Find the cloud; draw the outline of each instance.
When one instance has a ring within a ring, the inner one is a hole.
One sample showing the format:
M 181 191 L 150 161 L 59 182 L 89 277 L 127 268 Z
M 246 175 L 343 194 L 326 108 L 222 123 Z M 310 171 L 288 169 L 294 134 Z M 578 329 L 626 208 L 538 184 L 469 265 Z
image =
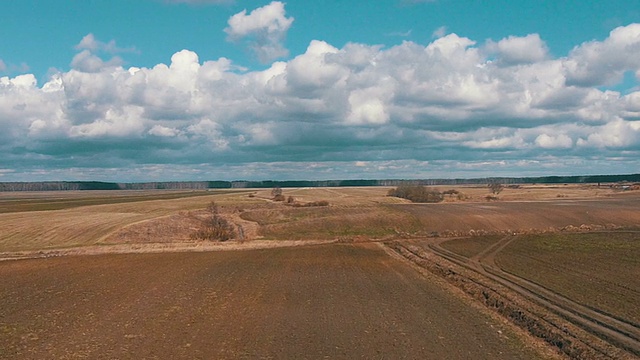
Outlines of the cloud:
M 82 39 L 75 47 L 75 49 L 80 50 L 86 50 L 90 51 L 94 53 L 100 51 L 111 54 L 126 52 L 136 52 L 135 47 L 122 48 L 118 47 L 115 40 L 111 40 L 107 43 L 100 41 L 91 33 L 90 33 L 85 36 Z
M 560 148 L 571 148 L 573 145 L 573 141 L 570 137 L 565 134 L 553 135 L 549 135 L 544 133 L 536 137 L 535 144 L 540 147 L 545 149 Z
M 234 42 L 246 39 L 250 48 L 261 62 L 266 62 L 283 57 L 288 56 L 288 51 L 283 44 L 286 35 L 294 20 L 294 17 L 286 17 L 285 4 L 278 1 L 274 1 L 269 4 L 251 11 L 248 15 L 246 9 L 230 17 L 228 21 L 228 27 L 224 29 L 228 36 L 228 40 Z
M 75 55 L 70 65 L 74 69 L 85 72 L 97 72 L 101 71 L 104 67 L 113 67 L 122 65 L 123 62 L 121 58 L 117 57 L 114 57 L 107 61 L 104 61 L 99 57 L 88 50 L 83 50 L 83 51 Z
M 134 47 L 122 48 L 117 46 L 115 40 L 111 40 L 106 43 L 99 40 L 91 33 L 89 33 L 81 39 L 81 40 L 74 48 L 81 51 L 73 57 L 70 65 L 73 69 L 85 72 L 98 72 L 105 68 L 112 68 L 120 66 L 125 62 L 118 56 L 112 56 L 117 53 L 127 53 L 138 52 Z M 110 59 L 104 60 L 105 55 Z
M 29 66 L 25 63 L 24 62 L 18 65 L 13 64 L 9 63 L 5 63 L 1 58 L 0 61 L 0 73 L 24 73 L 28 71 L 29 71 Z
M 640 64 L 637 60 L 640 56 L 640 24 L 632 24 L 627 26 L 619 27 L 611 31 L 608 38 L 603 41 L 592 41 L 584 43 L 574 48 L 566 60 L 564 65 L 566 70 L 567 84 L 584 87 L 611 85 L 620 81 L 625 71 L 640 72 Z
M 512 36 L 502 39 L 497 43 L 489 41 L 485 48 L 489 51 L 497 54 L 499 61 L 507 65 L 513 65 L 539 62 L 545 60 L 548 56 L 548 49 L 545 43 L 541 39 L 538 34 L 530 34 L 523 37 Z
M 387 36 L 407 37 L 408 37 L 411 35 L 412 31 L 411 29 L 404 32 L 400 32 L 398 31 L 385 34 Z
M 607 53 L 615 49 L 630 56 L 635 54 L 634 24 L 614 30 L 608 38 L 579 45 L 564 57 L 552 58 L 538 35 L 509 36 L 500 40 L 479 42 L 451 32 L 425 45 L 407 41 L 389 48 L 351 42 L 339 48 L 324 41 L 312 40 L 306 50 L 287 61 L 276 61 L 260 71 L 238 71 L 231 59 L 203 60 L 194 51 L 183 49 L 155 67 L 127 67 L 115 56 L 105 56 L 106 50 L 119 48 L 87 36 L 79 43 L 72 70 L 55 74 L 40 86 L 33 74 L 0 77 L 0 164 L 0 169 L 6 169 L 5 177 L 38 177 L 37 169 L 50 169 L 49 176 L 70 176 L 79 172 L 64 169 L 89 169 L 86 174 L 117 174 L 125 180 L 164 175 L 180 178 L 179 170 L 193 169 L 188 178 L 217 178 L 219 173 L 232 178 L 296 178 L 393 177 L 474 176 L 491 167 L 491 174 L 521 175 L 529 167 L 560 173 L 627 172 L 640 164 L 640 90 L 623 94 L 586 83 L 616 82 L 615 74 L 638 66 L 623 55 Z M 237 34 L 250 34 L 272 23 L 266 20 L 236 27 Z M 526 47 L 536 51 L 522 52 Z
M 446 26 L 441 26 L 432 32 L 432 38 L 440 38 L 445 36 L 448 30 Z

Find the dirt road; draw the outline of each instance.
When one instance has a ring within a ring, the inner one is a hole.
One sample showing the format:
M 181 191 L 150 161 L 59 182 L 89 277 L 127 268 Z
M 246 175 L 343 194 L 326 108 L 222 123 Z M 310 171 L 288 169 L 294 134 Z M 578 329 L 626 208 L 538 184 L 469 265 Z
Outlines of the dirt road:
M 143 359 L 282 358 L 321 358 L 522 359 L 542 358 L 516 336 L 503 323 L 483 314 L 414 270 L 411 266 L 389 256 L 376 244 L 348 245 L 327 245 L 230 252 L 108 255 L 8 261 L 0 263 L 0 358 L 22 359 L 129 358 Z

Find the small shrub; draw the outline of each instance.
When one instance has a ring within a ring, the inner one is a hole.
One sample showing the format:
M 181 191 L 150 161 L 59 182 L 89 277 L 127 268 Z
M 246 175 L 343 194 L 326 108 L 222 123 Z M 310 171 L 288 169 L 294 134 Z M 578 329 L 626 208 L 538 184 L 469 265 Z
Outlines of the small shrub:
M 296 203 L 295 202 L 295 198 L 291 196 L 290 195 L 287 199 L 287 203 L 290 204 Z
M 286 201 L 284 200 L 286 199 L 284 195 L 280 194 L 273 196 L 273 201 L 280 202 Z
M 504 188 L 504 186 L 502 184 L 497 182 L 493 182 L 488 184 L 488 188 L 490 189 L 491 193 L 495 194 L 499 194 Z
M 459 191 L 458 191 L 454 189 L 449 189 L 451 190 L 447 190 L 442 193 L 444 195 L 450 195 L 448 196 L 453 197 L 453 195 L 459 195 Z
M 419 185 L 401 185 L 394 189 L 389 190 L 388 196 L 392 196 L 407 199 L 413 202 L 420 203 L 435 203 L 443 201 L 444 198 L 443 194 L 436 190 L 432 189 Z
M 272 197 L 275 198 L 279 196 L 282 196 L 283 192 L 281 188 L 279 187 L 274 187 L 271 192 Z

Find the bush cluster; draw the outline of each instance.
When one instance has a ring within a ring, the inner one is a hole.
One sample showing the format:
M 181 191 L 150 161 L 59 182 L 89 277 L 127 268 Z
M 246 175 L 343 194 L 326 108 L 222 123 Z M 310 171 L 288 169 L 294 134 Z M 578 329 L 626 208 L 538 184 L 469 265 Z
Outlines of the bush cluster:
M 235 238 L 236 234 L 234 225 L 224 218 L 220 216 L 215 202 L 211 202 L 207 208 L 207 217 L 201 220 L 201 226 L 191 235 L 192 239 L 215 241 L 226 241 Z
M 413 202 L 420 203 L 435 203 L 443 201 L 444 197 L 442 193 L 434 189 L 429 188 L 419 185 L 401 185 L 394 189 L 390 189 L 387 196 L 392 196 L 407 199 Z
M 289 205 L 296 207 L 318 207 L 329 206 L 329 202 L 325 200 L 319 200 L 321 201 L 316 201 L 305 203 L 297 203 L 299 202 L 292 203 Z
M 325 200 L 316 201 L 305 203 L 301 203 L 297 201 L 296 200 L 293 196 L 289 196 L 286 201 L 286 205 L 294 207 L 316 207 L 329 206 L 329 202 Z

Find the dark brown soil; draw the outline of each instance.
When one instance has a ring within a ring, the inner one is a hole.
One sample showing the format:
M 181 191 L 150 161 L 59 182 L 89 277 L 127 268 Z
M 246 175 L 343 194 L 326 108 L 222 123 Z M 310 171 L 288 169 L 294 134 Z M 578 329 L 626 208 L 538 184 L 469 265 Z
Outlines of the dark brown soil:
M 409 265 L 389 256 L 375 244 L 330 245 L 229 252 L 80 256 L 0 262 L 0 359 L 111 359 L 316 358 L 510 359 L 542 358 L 502 323 L 468 305 L 446 289 L 422 276 Z

